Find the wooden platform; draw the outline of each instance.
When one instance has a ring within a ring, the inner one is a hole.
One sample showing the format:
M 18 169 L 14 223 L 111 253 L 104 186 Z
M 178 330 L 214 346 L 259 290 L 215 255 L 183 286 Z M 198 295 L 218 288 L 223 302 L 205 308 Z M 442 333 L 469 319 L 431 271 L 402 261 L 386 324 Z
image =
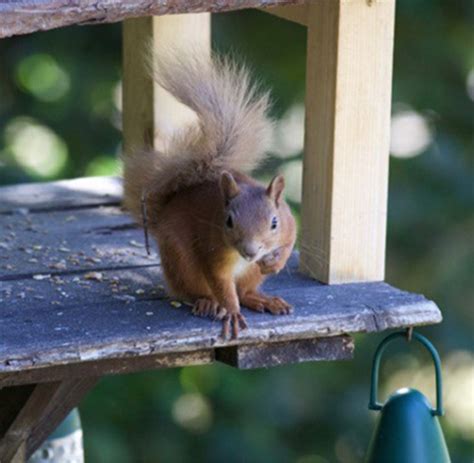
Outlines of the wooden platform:
M 228 346 L 254 346 L 310 340 L 305 353 L 297 360 L 348 358 L 351 352 L 352 342 L 341 335 L 440 322 L 441 315 L 436 305 L 422 296 L 401 291 L 385 283 L 322 285 L 298 273 L 296 254 L 284 272 L 268 279 L 265 290 L 284 297 L 296 307 L 292 315 L 278 317 L 245 311 L 249 326 L 236 341 L 223 341 L 220 336 L 221 323 L 192 316 L 186 304 L 168 299 L 164 290 L 158 255 L 146 256 L 142 232 L 120 208 L 120 181 L 110 178 L 94 178 L 45 184 L 24 185 L 0 189 L 0 386 L 69 377 L 72 371 L 81 374 L 86 367 L 98 373 L 211 362 Z M 249 363 L 240 358 L 241 368 L 291 361 L 282 355 L 280 360 L 259 359 Z M 332 337 L 319 351 L 313 344 L 314 337 Z M 126 359 L 133 359 L 133 365 L 127 365 Z M 311 348 L 318 350 L 316 355 L 311 354 Z
M 298 273 L 296 253 L 285 271 L 267 281 L 266 291 L 283 296 L 294 305 L 294 313 L 288 317 L 257 314 L 244 309 L 249 326 L 236 341 L 221 340 L 221 323 L 192 316 L 188 305 L 166 298 L 158 255 L 146 256 L 142 232 L 120 208 L 121 183 L 115 178 L 87 178 L 78 180 L 0 188 L 0 461 L 10 461 L 30 455 L 64 417 L 96 383 L 101 376 L 141 370 L 211 363 L 218 360 L 240 368 L 266 367 L 312 360 L 339 360 L 351 358 L 354 344 L 350 334 L 441 322 L 441 315 L 437 306 L 420 295 L 404 292 L 382 282 L 358 284 L 322 285 Z

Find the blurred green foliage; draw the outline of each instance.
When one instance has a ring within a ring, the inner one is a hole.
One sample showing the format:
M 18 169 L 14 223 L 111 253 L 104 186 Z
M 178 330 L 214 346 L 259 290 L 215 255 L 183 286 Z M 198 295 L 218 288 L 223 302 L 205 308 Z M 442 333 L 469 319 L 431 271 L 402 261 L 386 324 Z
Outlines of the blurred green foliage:
M 387 264 L 387 280 L 396 286 L 419 292 L 436 301 L 444 311 L 444 323 L 422 330 L 435 342 L 444 360 L 447 415 L 442 421 L 454 463 L 471 462 L 474 456 L 473 251 L 473 193 L 472 174 L 474 75 L 473 7 L 471 1 L 424 0 L 399 0 L 397 7 L 393 100 L 393 154 L 391 161 Z M 298 463 L 361 462 L 372 429 L 374 414 L 367 410 L 370 359 L 381 336 L 358 336 L 356 357 L 352 362 L 296 365 L 262 371 L 240 372 L 224 366 L 195 367 L 105 378 L 81 406 L 88 462 L 109 463 L 150 462 L 294 462 Z M 0 183 L 5 184 L 92 175 L 117 174 L 120 148 L 120 87 L 121 37 L 119 24 L 93 27 L 72 27 L 0 41 Z M 305 29 L 257 11 L 221 14 L 213 17 L 213 38 L 216 48 L 243 56 L 263 83 L 273 89 L 275 117 L 279 120 L 277 138 L 290 147 L 283 153 L 275 153 L 269 168 L 298 172 L 301 149 L 298 139 L 298 110 L 304 99 Z M 411 356 L 403 345 L 388 361 L 383 371 L 385 393 L 394 387 L 415 384 L 433 395 L 432 373 L 427 355 Z

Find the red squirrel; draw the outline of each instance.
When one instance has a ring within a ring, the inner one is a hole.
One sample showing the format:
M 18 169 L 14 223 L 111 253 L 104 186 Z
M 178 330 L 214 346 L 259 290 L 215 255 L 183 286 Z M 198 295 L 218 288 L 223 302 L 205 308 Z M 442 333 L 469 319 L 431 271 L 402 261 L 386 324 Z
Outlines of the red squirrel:
M 124 203 L 140 223 L 143 219 L 142 199 L 146 205 L 149 232 L 157 240 L 164 275 L 170 295 L 192 303 L 194 315 L 215 317 L 223 321 L 223 338 L 237 337 L 240 329 L 246 329 L 247 323 L 240 311 L 240 305 L 259 312 L 267 311 L 275 315 L 290 313 L 291 307 L 284 299 L 262 294 L 258 289 L 268 274 L 277 273 L 283 268 L 292 251 L 296 236 L 296 224 L 289 207 L 283 197 L 284 177 L 276 175 L 266 187 L 244 173 L 254 169 L 264 158 L 271 142 L 272 123 L 268 116 L 269 93 L 259 93 L 245 68 L 225 59 L 180 53 L 155 58 L 154 78 L 163 88 L 196 113 L 196 123 L 181 129 L 169 139 L 159 151 L 147 150 L 124 154 Z

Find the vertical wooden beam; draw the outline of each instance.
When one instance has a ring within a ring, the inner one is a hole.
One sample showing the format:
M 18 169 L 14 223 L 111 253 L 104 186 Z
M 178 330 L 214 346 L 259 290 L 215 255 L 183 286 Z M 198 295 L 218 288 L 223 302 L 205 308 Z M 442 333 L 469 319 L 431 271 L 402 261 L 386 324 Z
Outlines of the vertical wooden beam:
M 394 20 L 395 0 L 319 0 L 308 4 L 308 29 L 305 145 L 304 163 L 301 250 L 301 270 L 319 280 L 328 283 L 383 280 L 384 274 L 391 95 Z
M 0 461 L 7 463 L 16 460 L 21 461 L 19 454 L 25 455 L 26 446 L 26 442 L 34 425 L 41 417 L 45 409 L 52 400 L 60 386 L 60 382 L 46 383 L 38 385 L 34 388 L 26 401 L 13 421 L 0 440 Z
M 153 138 L 155 124 L 154 113 L 154 84 L 147 70 L 146 57 L 146 51 L 153 36 L 153 17 L 127 19 L 123 22 L 122 35 L 122 68 L 123 73 L 122 90 L 122 119 L 123 141 L 123 151 L 127 153 L 133 150 L 142 148 L 150 143 Z
M 147 55 L 150 46 L 156 49 L 161 46 L 167 47 L 173 50 L 192 46 L 193 50 L 202 49 L 210 51 L 211 47 L 211 18 L 209 13 L 174 15 L 128 19 L 123 22 L 123 105 L 122 103 L 124 152 L 143 148 L 146 145 L 160 146 L 160 141 L 176 127 L 184 123 L 193 116 L 191 112 L 153 82 L 146 65 Z
M 84 376 L 80 378 L 72 378 L 67 380 L 63 380 L 55 395 L 43 412 L 40 417 L 31 428 L 26 447 L 26 454 L 29 458 L 43 442 L 59 425 L 67 416 L 93 388 L 97 383 L 100 378 L 91 376 Z
M 22 442 L 13 458 L 12 457 L 11 463 L 26 463 L 27 458 L 26 455 L 26 442 Z
M 98 377 L 84 377 L 79 379 L 72 378 L 67 380 L 39 384 L 34 386 L 7 387 L 2 392 L 1 398 L 4 400 L 17 402 L 18 407 L 14 417 L 11 416 L 12 406 L 3 409 L 7 411 L 7 421 L 3 422 L 0 438 L 0 463 L 24 462 L 38 447 L 90 390 L 96 384 Z

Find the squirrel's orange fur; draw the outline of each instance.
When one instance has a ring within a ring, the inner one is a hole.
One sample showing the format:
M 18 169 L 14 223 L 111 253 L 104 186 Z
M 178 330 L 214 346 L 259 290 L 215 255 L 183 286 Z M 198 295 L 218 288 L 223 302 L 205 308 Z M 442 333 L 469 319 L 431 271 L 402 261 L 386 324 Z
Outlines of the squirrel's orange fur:
M 157 58 L 155 76 L 158 83 L 197 114 L 197 124 L 182 129 L 169 140 L 160 152 L 149 151 L 126 154 L 124 158 L 125 204 L 141 223 L 141 197 L 146 198 L 149 231 L 158 242 L 164 274 L 171 294 L 194 303 L 194 314 L 224 318 L 224 336 L 228 334 L 231 326 L 234 337 L 246 323 L 240 312 L 240 304 L 254 310 L 282 314 L 289 313 L 291 307 L 281 298 L 264 295 L 257 290 L 267 274 L 275 273 L 282 269 L 291 253 L 296 238 L 296 226 L 290 210 L 282 197 L 284 182 L 282 176 L 276 176 L 266 188 L 242 172 L 258 166 L 269 146 L 272 124 L 268 117 L 268 94 L 258 94 L 255 86 L 250 83 L 247 70 L 226 60 L 204 58 L 196 54 L 176 54 Z

